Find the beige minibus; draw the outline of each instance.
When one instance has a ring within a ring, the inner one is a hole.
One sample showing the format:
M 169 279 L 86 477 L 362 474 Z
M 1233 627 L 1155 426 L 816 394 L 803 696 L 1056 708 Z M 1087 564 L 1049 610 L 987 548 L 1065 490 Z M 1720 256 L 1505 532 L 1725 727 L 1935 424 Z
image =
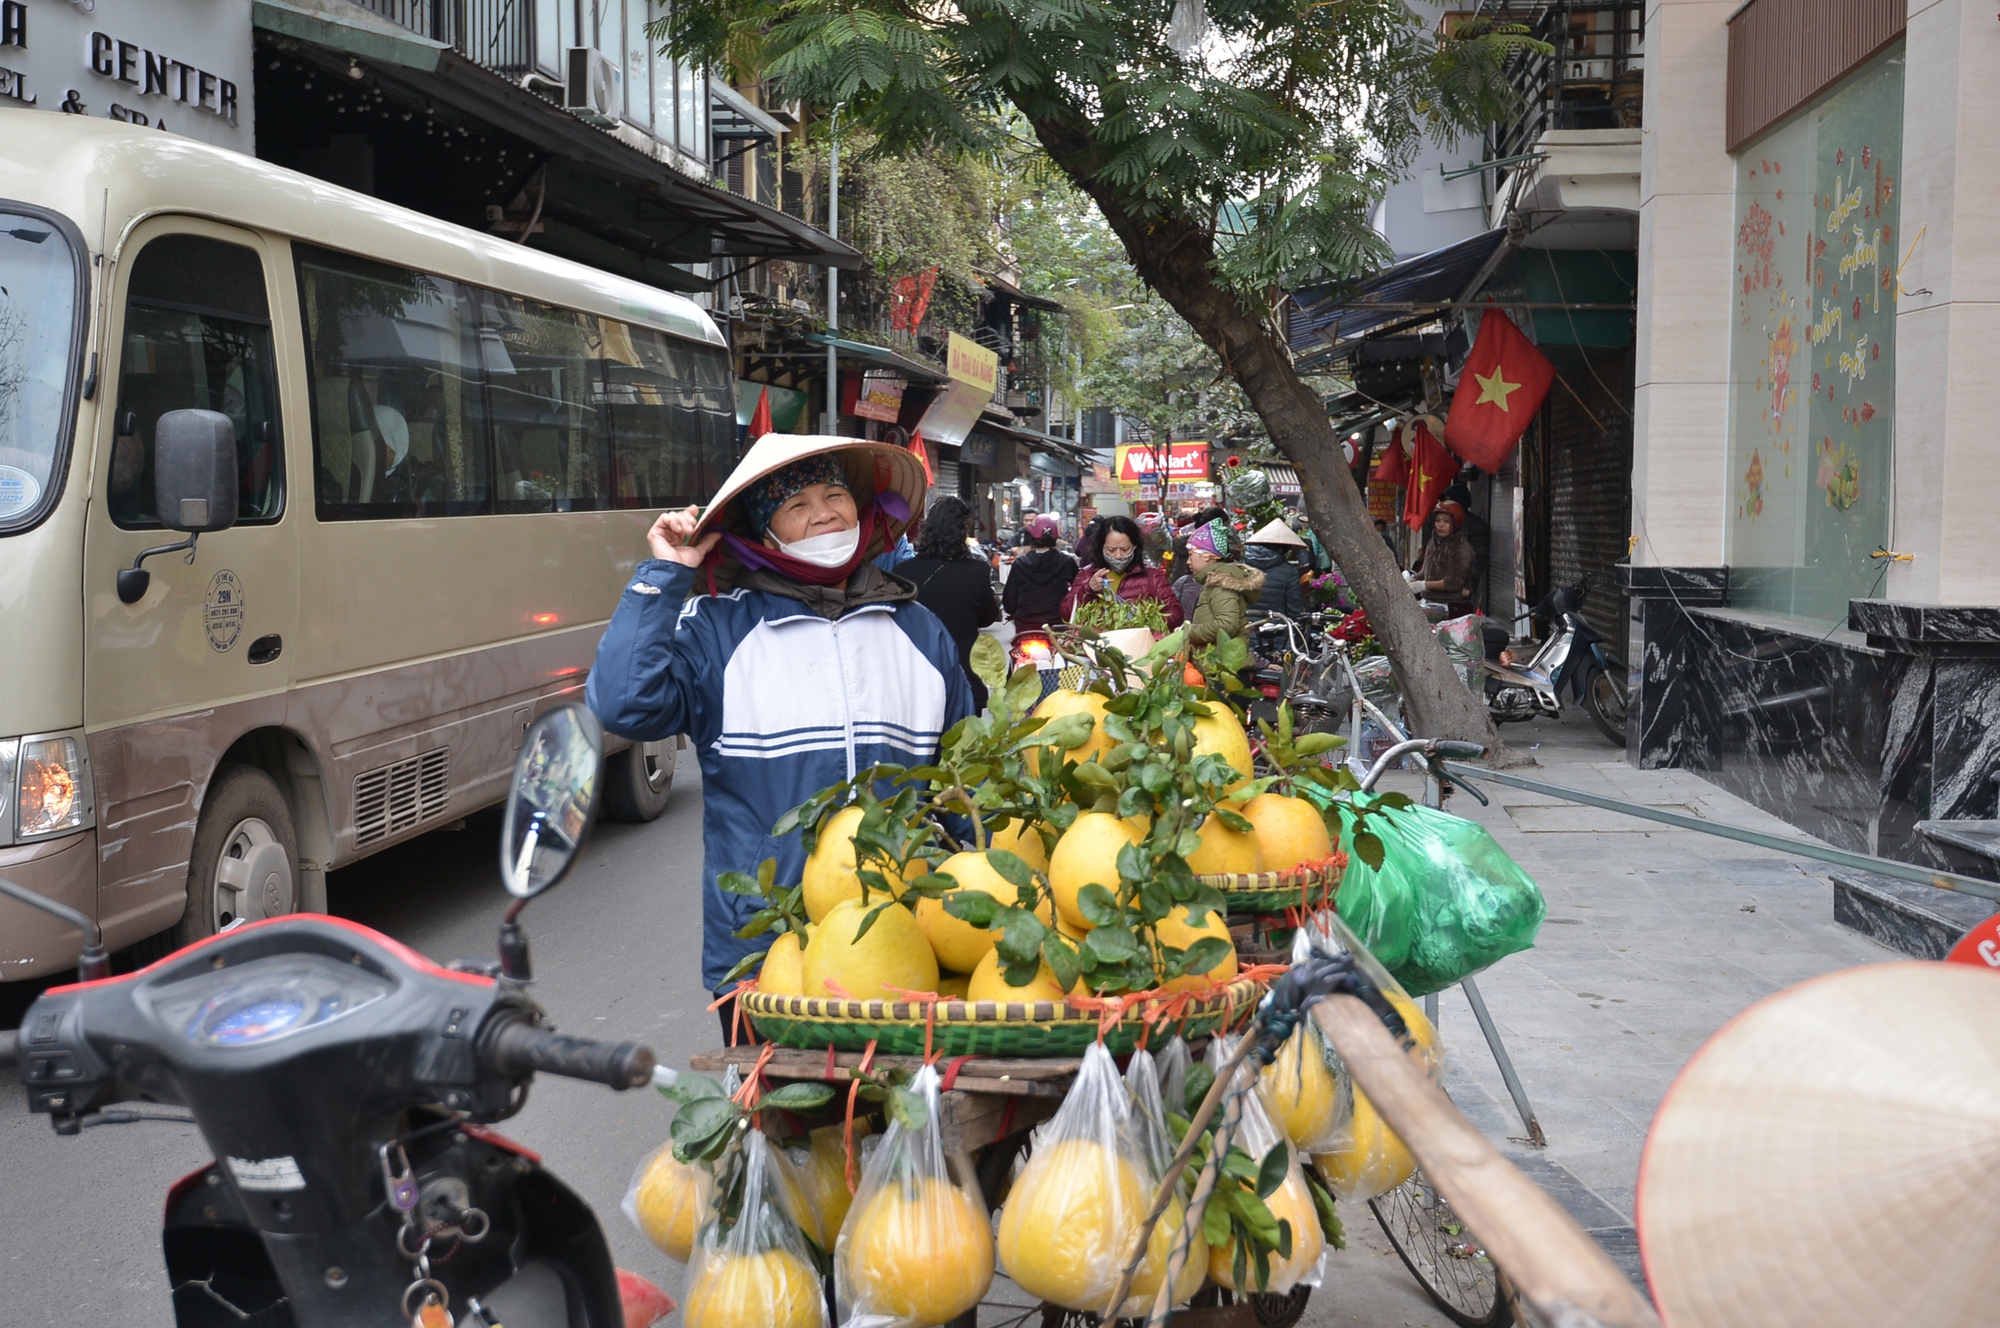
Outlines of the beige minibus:
M 325 907 L 326 872 L 498 801 L 524 728 L 541 709 L 580 693 L 596 644 L 658 511 L 710 493 L 736 458 L 732 381 L 722 336 L 688 299 L 371 199 L 247 157 L 159 132 L 46 111 L 0 110 L 0 876 L 94 916 L 109 947 L 182 943 L 244 920 Z M 75 962 L 81 938 L 37 911 L 0 896 L 0 981 L 56 972 Z M 672 786 L 673 743 L 628 747 L 613 760 L 605 811 L 624 820 L 657 817 Z

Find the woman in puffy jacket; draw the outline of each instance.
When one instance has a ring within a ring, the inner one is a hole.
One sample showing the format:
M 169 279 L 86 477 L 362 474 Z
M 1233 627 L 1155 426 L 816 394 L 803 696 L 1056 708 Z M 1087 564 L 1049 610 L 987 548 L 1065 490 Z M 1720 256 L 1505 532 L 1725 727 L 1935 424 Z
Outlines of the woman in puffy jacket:
M 1159 605 L 1169 630 L 1179 626 L 1185 614 L 1164 569 L 1145 563 L 1142 547 L 1143 537 L 1138 525 L 1128 516 L 1118 515 L 1103 519 L 1101 535 L 1087 561 L 1072 583 L 1061 607 L 1064 618 L 1073 619 L 1078 606 L 1097 598 L 1114 598 L 1128 602 L 1151 600 Z

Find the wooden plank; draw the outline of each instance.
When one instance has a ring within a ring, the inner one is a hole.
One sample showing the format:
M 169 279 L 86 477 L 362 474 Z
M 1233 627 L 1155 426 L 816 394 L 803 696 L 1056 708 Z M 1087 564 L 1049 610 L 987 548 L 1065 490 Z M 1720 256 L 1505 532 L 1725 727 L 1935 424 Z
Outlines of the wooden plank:
M 941 1095 L 939 1107 L 940 1124 L 944 1147 L 949 1151 L 973 1152 L 1018 1131 L 1034 1126 L 1051 1117 L 1060 1106 L 1060 1098 L 1008 1096 L 964 1091 L 962 1087 Z
M 1661 1328 L 1651 1305 L 1576 1222 L 1547 1193 L 1505 1160 L 1430 1079 L 1413 1051 L 1406 1053 L 1367 1006 L 1352 996 L 1337 995 L 1316 1003 L 1310 1012 L 1382 1118 L 1411 1150 L 1426 1176 L 1541 1320 L 1548 1323 L 1609 1328 Z
M 956 1081 L 959 1090 L 984 1095 L 1061 1098 L 1082 1062 L 1071 1058 L 974 1058 L 961 1065 Z M 774 1052 L 764 1072 L 775 1079 L 847 1082 L 862 1060 L 862 1053 L 836 1052 L 834 1073 L 827 1074 L 827 1053 L 782 1047 Z M 761 1047 L 738 1047 L 701 1053 L 690 1059 L 692 1069 L 710 1073 L 723 1073 L 733 1064 L 745 1072 L 757 1061 Z M 875 1069 L 903 1069 L 913 1073 L 924 1064 L 920 1056 L 877 1055 Z

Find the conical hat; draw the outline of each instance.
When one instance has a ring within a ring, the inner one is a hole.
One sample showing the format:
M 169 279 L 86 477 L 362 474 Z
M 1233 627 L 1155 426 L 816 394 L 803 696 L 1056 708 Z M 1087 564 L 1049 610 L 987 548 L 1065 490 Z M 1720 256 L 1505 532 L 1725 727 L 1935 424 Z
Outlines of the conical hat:
M 1306 548 L 1306 542 L 1290 529 L 1282 519 L 1274 519 L 1246 539 L 1245 543 Z
M 901 517 L 891 517 L 885 538 L 873 541 L 867 552 L 870 557 L 892 546 L 921 512 L 927 487 L 923 463 L 915 454 L 891 444 L 838 436 L 767 433 L 757 440 L 707 504 L 690 543 L 718 528 L 754 542 L 759 538 L 737 498 L 760 479 L 801 459 L 828 452 L 839 454 L 858 504 L 884 493 L 899 494 L 906 509 Z M 727 557 L 724 562 L 733 568 L 736 560 Z
M 1794 986 L 1738 1015 L 1697 1052 L 1672 1085 L 1652 1125 L 1640 1167 L 1636 1212 L 1639 1244 L 1655 1299 L 1669 1328 L 1876 1328 L 1891 1324 L 1949 1328 L 2000 1321 L 2000 1054 L 2000 974 L 1952 963 L 1885 963 L 1839 972 Z

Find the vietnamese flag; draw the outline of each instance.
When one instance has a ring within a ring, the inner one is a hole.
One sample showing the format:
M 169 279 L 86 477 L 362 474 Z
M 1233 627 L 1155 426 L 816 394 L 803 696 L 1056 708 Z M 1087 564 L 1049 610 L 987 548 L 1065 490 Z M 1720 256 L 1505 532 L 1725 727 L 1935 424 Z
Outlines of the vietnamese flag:
M 1420 421 L 1415 427 L 1415 442 L 1405 486 L 1404 525 L 1413 530 L 1420 529 L 1460 469 L 1459 462 Z
M 1406 485 L 1408 476 L 1408 458 L 1403 446 L 1403 429 L 1399 427 L 1394 430 L 1390 439 L 1370 476 L 1370 480 L 1398 486 Z
M 747 430 L 749 441 L 754 442 L 763 436 L 774 431 L 774 425 L 769 400 L 768 386 L 764 386 L 760 391 L 757 403 Z
M 918 457 L 922 463 L 928 485 L 934 485 L 936 481 L 934 470 L 920 431 L 911 435 L 908 449 Z
M 1555 367 L 1499 309 L 1490 307 L 1483 312 L 1477 339 L 1464 367 L 1446 424 L 1444 442 L 1456 455 L 1490 473 L 1496 472 L 1528 427 L 1555 378 Z

